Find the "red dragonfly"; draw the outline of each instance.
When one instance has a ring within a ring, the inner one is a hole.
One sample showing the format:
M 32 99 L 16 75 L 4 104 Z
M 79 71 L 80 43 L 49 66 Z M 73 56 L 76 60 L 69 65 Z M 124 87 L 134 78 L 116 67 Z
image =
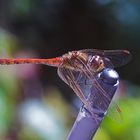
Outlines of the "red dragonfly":
M 126 64 L 131 60 L 131 55 L 129 51 L 125 50 L 102 50 L 90 49 L 86 49 L 84 50 L 72 51 L 59 57 L 47 59 L 24 58 L 14 58 L 16 59 L 10 58 L 0 59 L 0 64 L 2 65 L 21 64 L 42 64 L 57 67 L 58 69 L 58 73 L 59 77 L 73 89 L 76 94 L 87 108 L 90 112 L 91 111 L 91 107 L 87 101 L 87 100 L 84 94 L 80 88 L 80 86 L 77 81 L 77 79 L 74 74 L 73 71 L 78 71 L 80 77 L 82 74 L 86 75 L 87 79 L 93 79 L 94 81 L 95 86 L 101 91 L 102 95 L 102 96 L 106 96 L 104 89 L 102 89 L 102 87 L 95 78 L 95 76 L 105 68 L 113 68 L 125 65 Z M 119 108 L 117 108 L 118 113 L 119 112 Z

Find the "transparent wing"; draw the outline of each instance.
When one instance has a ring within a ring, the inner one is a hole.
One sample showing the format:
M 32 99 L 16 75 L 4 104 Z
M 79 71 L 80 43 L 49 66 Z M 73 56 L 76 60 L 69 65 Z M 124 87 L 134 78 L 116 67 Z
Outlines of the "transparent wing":
M 101 91 L 100 88 L 101 86 L 99 82 L 98 84 L 98 79 L 95 79 L 94 80 L 91 84 L 92 84 L 90 90 L 91 93 L 94 97 L 94 99 L 89 98 L 91 99 L 88 100 L 94 100 L 94 101 L 92 106 L 97 107 L 97 109 L 101 112 L 105 112 L 107 109 L 107 115 L 106 113 L 107 117 L 108 117 L 112 120 L 118 123 L 124 122 L 123 121 L 123 119 L 121 110 L 118 105 L 117 105 L 115 101 L 111 101 L 111 105 L 110 103 L 110 100 L 112 100 L 112 97 L 108 96 L 107 96 L 110 89 L 104 89 L 104 91 Z M 106 93 L 104 92 L 105 90 L 106 92 Z M 109 104 L 109 109 L 108 107 Z M 94 81 L 96 80 L 96 82 Z M 94 82 L 94 86 L 93 84 Z
M 103 112 L 107 110 L 109 104 L 111 99 L 110 98 L 108 95 L 108 89 L 104 89 L 102 88 L 102 84 L 98 82 L 98 79 L 96 79 L 97 73 L 94 73 L 87 67 L 85 62 L 77 58 L 77 63 L 79 63 L 83 65 L 84 69 L 79 70 L 81 71 L 76 71 L 73 69 L 66 68 L 65 66 L 58 67 L 58 74 L 61 79 L 73 89 L 76 94 L 80 99 L 83 103 L 83 104 L 87 106 L 91 109 L 89 110 L 92 111 L 91 105 L 89 106 L 89 100 L 86 98 L 88 97 L 87 95 L 91 93 L 92 94 L 94 94 L 94 99 L 91 99 L 91 102 L 95 101 L 92 106 L 94 106 L 99 112 Z M 108 116 L 112 119 L 117 116 L 121 116 L 122 115 L 119 115 L 120 112 L 117 110 L 121 110 L 116 108 L 118 108 L 117 106 L 113 108 L 115 113 L 114 113 L 113 112 L 110 116 L 108 112 Z M 112 117 L 112 114 L 114 114 L 116 113 L 117 115 L 116 116 Z M 108 63 L 111 68 L 111 64 L 109 60 Z
M 58 74 L 61 79 L 73 89 L 76 94 L 80 99 L 84 105 L 90 112 L 95 119 L 96 123 L 98 122 L 97 118 L 93 111 L 93 108 L 92 108 L 90 103 L 88 102 L 87 101 L 87 100 L 84 94 L 85 92 L 82 91 L 81 87 L 78 83 L 77 81 L 79 77 L 82 78 L 83 78 L 83 75 L 81 76 L 80 72 L 77 72 L 73 70 L 68 69 L 64 67 L 59 67 L 58 70 Z M 83 82 L 84 84 L 85 86 L 85 81 Z M 98 111 L 100 112 L 99 108 Z
M 94 106 L 99 107 L 97 108 L 99 112 L 103 112 L 104 108 L 107 108 L 108 101 L 106 97 L 104 95 L 104 98 L 102 92 L 100 92 L 98 87 L 93 81 L 92 79 L 85 79 L 86 76 L 82 75 L 82 73 L 73 71 L 74 70 L 67 69 L 63 67 L 61 68 L 62 67 L 58 68 L 58 74 L 61 79 L 73 89 L 76 94 L 80 99 L 83 103 L 85 105 L 87 105 L 87 94 L 90 94 L 88 93 L 93 92 L 92 94 L 97 93 L 95 90 L 96 88 L 99 92 L 95 96 L 98 99 L 94 99 L 97 102 L 94 102 Z M 121 111 L 118 106 L 113 100 L 110 106 L 107 115 L 108 117 L 115 121 L 115 122 L 120 123 L 122 122 L 122 118 Z M 94 83 L 94 90 L 95 91 L 92 91 L 92 87 Z M 102 98 L 102 102 L 99 102 L 101 98 Z M 103 107 L 103 110 L 100 109 Z M 93 99 L 89 99 L 92 100 L 94 100 Z
M 106 63 L 109 63 L 110 60 L 112 64 L 114 67 L 119 67 L 127 64 L 132 58 L 132 56 L 130 52 L 126 50 L 104 50 L 90 49 L 86 49 L 84 50 L 80 50 L 80 52 L 85 53 L 89 55 L 98 55 L 102 57 Z
M 76 94 L 80 99 L 83 103 L 84 104 L 88 104 L 86 102 L 86 98 L 83 93 L 79 85 L 79 84 L 76 83 L 77 79 L 77 76 L 76 75 L 80 72 L 76 72 L 72 70 L 68 69 L 64 67 L 59 67 L 58 70 L 58 74 L 61 79 L 73 89 Z

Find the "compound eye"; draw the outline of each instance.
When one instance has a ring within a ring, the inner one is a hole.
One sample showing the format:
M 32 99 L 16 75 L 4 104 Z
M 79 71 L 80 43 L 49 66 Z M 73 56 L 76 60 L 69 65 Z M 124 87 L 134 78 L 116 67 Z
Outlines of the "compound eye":
M 104 65 L 104 63 L 101 57 L 97 55 L 93 56 L 89 61 L 90 63 L 89 64 L 91 69 L 95 72 L 97 72 L 103 69 Z
M 96 55 L 92 57 L 89 61 L 91 64 L 99 64 L 100 58 L 100 57 Z
M 100 60 L 99 64 L 102 65 L 104 64 L 103 60 Z
M 99 60 L 100 57 L 96 55 L 90 58 L 92 59 L 89 60 L 89 64 L 90 66 L 95 68 L 99 67 L 100 63 L 100 58 Z

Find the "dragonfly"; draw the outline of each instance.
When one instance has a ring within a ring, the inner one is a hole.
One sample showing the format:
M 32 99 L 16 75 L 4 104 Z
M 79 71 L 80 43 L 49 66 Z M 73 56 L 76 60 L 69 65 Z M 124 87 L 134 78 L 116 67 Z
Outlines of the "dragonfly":
M 126 50 L 108 50 L 88 49 L 83 49 L 85 50 L 71 51 L 59 57 L 51 58 L 47 59 L 29 58 L 4 58 L 0 59 L 0 65 L 24 64 L 41 64 L 50 66 L 57 67 L 57 71 L 60 78 L 68 85 L 69 85 L 80 99 L 87 109 L 91 112 L 92 112 L 92 108 L 90 104 L 87 100 L 86 96 L 81 89 L 80 84 L 78 79 L 84 75 L 84 77 L 85 75 L 87 80 L 93 80 L 93 83 L 95 87 L 99 90 L 102 95 L 102 96 L 106 97 L 106 100 L 109 100 L 105 90 L 101 87 L 103 86 L 99 84 L 97 78 L 96 80 L 96 75 L 100 72 L 105 68 L 114 68 L 119 67 L 125 65 L 130 61 L 132 57 L 130 52 Z M 116 111 L 120 114 L 121 112 L 118 106 L 116 104 Z M 75 76 L 75 72 L 78 72 L 78 76 Z M 82 84 L 87 84 L 86 81 Z

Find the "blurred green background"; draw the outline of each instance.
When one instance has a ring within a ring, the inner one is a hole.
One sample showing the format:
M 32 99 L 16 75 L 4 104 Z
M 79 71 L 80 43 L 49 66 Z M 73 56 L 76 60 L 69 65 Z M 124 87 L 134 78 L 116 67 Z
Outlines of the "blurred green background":
M 140 4 L 139 0 L 0 0 L 0 58 L 11 57 L 28 57 L 47 58 L 59 56 L 69 51 L 87 48 L 102 49 L 127 49 L 133 54 L 133 60 L 127 65 L 117 69 L 117 70 L 120 75 L 120 86 L 117 92 L 116 98 L 121 108 L 123 116 L 123 121 L 120 125 L 107 118 L 106 117 L 97 133 L 93 139 L 96 140 L 140 140 L 140 112 L 139 108 L 140 104 L 140 64 L 139 66 L 140 54 Z M 0 140 L 65 140 L 71 128 L 79 109 L 80 104 L 72 90 L 59 79 L 56 69 L 51 67 L 38 65 L 16 65 L 12 66 L 0 66 Z

